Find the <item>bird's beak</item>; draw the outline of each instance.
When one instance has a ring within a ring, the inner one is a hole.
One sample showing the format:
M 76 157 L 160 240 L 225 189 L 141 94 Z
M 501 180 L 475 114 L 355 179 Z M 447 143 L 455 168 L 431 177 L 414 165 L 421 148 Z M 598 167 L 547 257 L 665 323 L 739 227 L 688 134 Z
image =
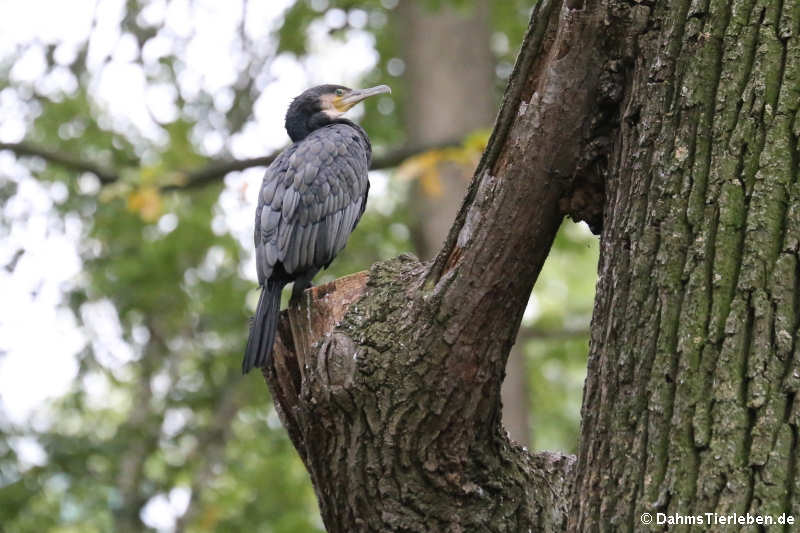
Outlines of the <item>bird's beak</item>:
M 370 88 L 357 90 L 353 90 L 349 93 L 341 98 L 340 104 L 345 110 L 349 109 L 360 102 L 374 95 L 391 93 L 390 87 L 386 85 L 380 85 Z

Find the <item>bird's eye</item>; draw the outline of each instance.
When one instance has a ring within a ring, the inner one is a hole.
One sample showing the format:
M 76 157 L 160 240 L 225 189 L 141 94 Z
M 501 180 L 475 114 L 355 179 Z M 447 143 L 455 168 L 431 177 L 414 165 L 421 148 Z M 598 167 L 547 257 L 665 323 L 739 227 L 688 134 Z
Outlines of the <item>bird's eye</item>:
M 342 89 L 336 89 L 335 93 L 337 97 L 338 96 L 342 96 L 344 94 L 344 90 Z

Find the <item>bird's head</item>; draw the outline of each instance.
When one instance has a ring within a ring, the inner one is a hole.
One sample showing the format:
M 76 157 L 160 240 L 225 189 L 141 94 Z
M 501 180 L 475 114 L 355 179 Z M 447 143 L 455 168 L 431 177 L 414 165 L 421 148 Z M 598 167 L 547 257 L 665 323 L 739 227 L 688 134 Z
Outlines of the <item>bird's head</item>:
M 391 93 L 391 89 L 385 85 L 381 85 L 365 89 L 353 89 L 339 85 L 321 85 L 306 90 L 292 101 L 286 115 L 286 128 L 292 141 L 296 142 L 308 135 L 311 131 L 331 123 L 355 105 L 369 97 L 380 94 Z

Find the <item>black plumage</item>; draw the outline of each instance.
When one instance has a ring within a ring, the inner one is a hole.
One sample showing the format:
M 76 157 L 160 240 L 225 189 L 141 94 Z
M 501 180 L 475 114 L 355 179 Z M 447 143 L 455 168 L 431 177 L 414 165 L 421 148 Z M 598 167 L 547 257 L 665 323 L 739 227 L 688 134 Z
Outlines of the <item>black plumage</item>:
M 372 95 L 390 92 L 388 87 L 380 86 L 363 90 L 353 90 L 339 85 L 322 85 L 306 91 L 292 102 L 286 116 L 286 128 L 293 142 L 270 165 L 263 180 L 256 210 L 254 235 L 258 280 L 262 289 L 249 337 L 242 368 L 244 374 L 254 367 L 261 367 L 270 362 L 277 324 L 282 289 L 287 283 L 294 282 L 292 298 L 301 295 L 319 270 L 326 267 L 343 248 L 364 211 L 369 188 L 368 171 L 371 158 L 371 145 L 365 130 L 356 124 L 339 116 L 355 104 Z

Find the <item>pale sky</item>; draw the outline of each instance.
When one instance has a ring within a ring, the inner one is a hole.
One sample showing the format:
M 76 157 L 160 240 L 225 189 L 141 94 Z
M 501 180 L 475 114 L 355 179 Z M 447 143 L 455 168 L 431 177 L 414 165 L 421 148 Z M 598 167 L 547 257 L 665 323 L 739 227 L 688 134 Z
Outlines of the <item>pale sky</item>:
M 94 345 L 101 363 L 113 370 L 133 359 L 136 347 L 124 342 L 114 306 L 106 300 L 85 305 L 81 315 L 87 330 L 79 329 L 71 312 L 63 306 L 63 293 L 83 275 L 76 245 L 86 233 L 78 216 L 63 218 L 53 213 L 53 205 L 65 199 L 67 189 L 61 184 L 39 183 L 9 152 L 0 152 L 0 179 L 10 179 L 18 185 L 17 194 L 1 208 L 13 222 L 10 234 L 0 240 L 0 264 L 7 264 L 19 247 L 25 250 L 12 274 L 0 268 L 0 419 L 22 426 L 47 427 L 46 401 L 65 392 L 77 373 L 76 355 L 88 342 Z M 346 13 L 333 9 L 324 20 L 310 29 L 311 55 L 301 62 L 287 55 L 275 58 L 254 111 L 254 122 L 230 140 L 210 131 L 202 140 L 202 147 L 212 154 L 225 143 L 236 157 L 262 156 L 287 143 L 282 120 L 290 99 L 309 86 L 325 82 L 353 85 L 378 62 L 372 35 L 364 31 L 351 30 L 344 41 L 330 39 L 328 27 L 342 27 Z M 241 1 L 195 0 L 192 8 L 189 0 L 155 1 L 142 14 L 148 21 L 165 24 L 166 36 L 157 38 L 142 51 L 146 69 L 157 64 L 158 58 L 174 50 L 171 35 L 190 39 L 184 53 L 186 67 L 178 80 L 185 94 L 203 88 L 222 103 L 231 96 L 226 89 L 235 75 L 236 39 L 241 13 Z M 129 36 L 119 35 L 119 21 L 123 14 L 124 0 L 98 0 L 97 23 L 90 42 L 88 64 L 94 73 L 89 90 L 118 126 L 131 125 L 144 136 L 158 141 L 164 135 L 150 116 L 167 121 L 176 114 L 174 89 L 166 85 L 146 86 L 144 71 L 132 61 L 135 49 Z M 39 90 L 49 94 L 74 90 L 78 84 L 66 67 L 45 76 L 44 46 L 56 43 L 55 60 L 68 63 L 91 28 L 95 0 L 0 0 L 0 62 L 16 57 L 18 43 L 41 43 L 17 59 L 11 72 L 12 80 L 34 84 Z M 233 232 L 248 248 L 251 241 L 253 208 L 263 169 L 231 173 L 218 203 L 221 216 L 214 220 L 214 229 Z M 150 500 L 142 514 L 147 524 L 167 532 L 189 503 L 188 489 L 179 488 Z M 250 39 L 268 43 L 267 34 L 278 25 L 289 0 L 250 1 L 244 30 Z M 16 142 L 25 136 L 24 96 L 7 89 L 0 91 L 0 142 Z M 41 448 L 31 439 L 19 439 L 12 444 L 30 465 L 45 460 Z M 372 176 L 371 198 L 379 198 L 385 189 L 386 175 Z M 78 178 L 81 189 L 90 193 L 98 188 L 97 180 L 86 174 Z M 103 397 L 108 385 L 100 382 L 84 383 L 90 395 Z M 354 14 L 349 22 L 356 28 L 365 26 L 367 14 Z M 158 225 L 166 232 L 174 222 L 165 216 Z M 255 267 L 251 264 L 242 269 L 254 279 Z

